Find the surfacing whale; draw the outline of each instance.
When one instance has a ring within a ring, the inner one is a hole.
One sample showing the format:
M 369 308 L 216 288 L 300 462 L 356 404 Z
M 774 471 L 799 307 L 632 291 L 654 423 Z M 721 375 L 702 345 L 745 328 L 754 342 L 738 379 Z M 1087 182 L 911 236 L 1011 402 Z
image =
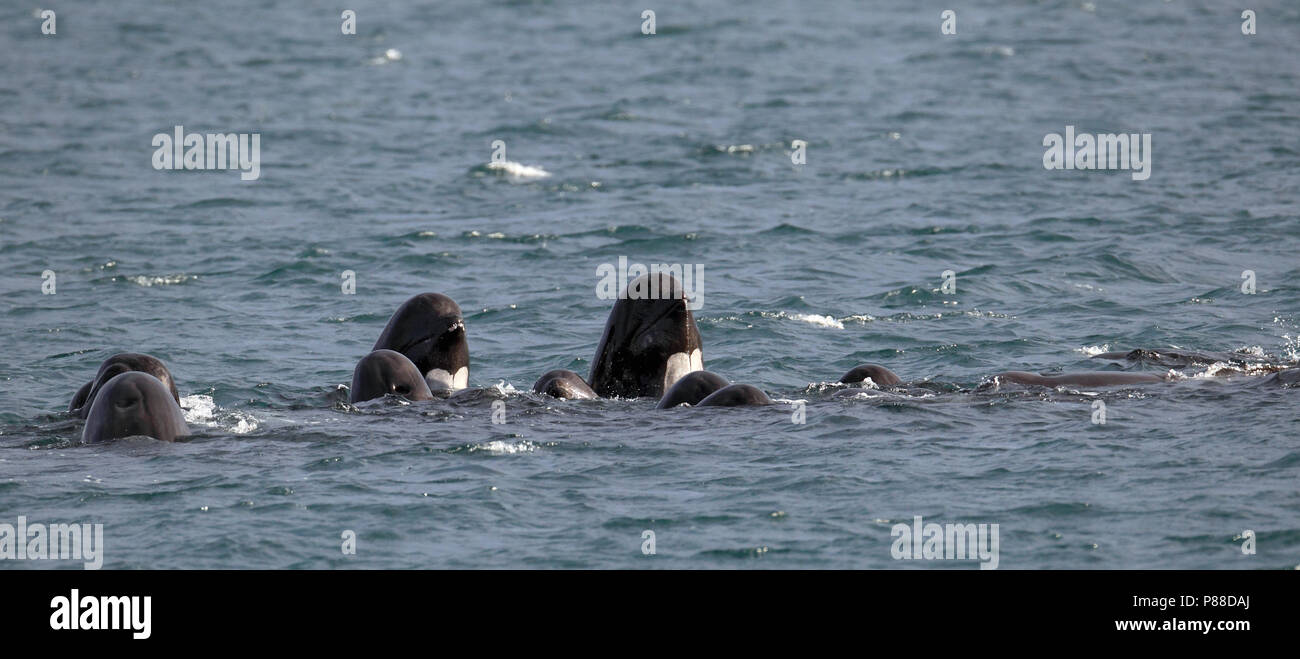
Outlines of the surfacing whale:
M 350 393 L 350 402 L 356 403 L 382 397 L 390 394 L 402 396 L 413 401 L 431 400 L 433 396 L 424 378 L 411 360 L 401 353 L 386 349 L 381 349 L 372 352 L 360 360 L 354 370 Z
M 99 388 L 90 407 L 82 437 L 82 442 L 91 443 L 132 436 L 146 436 L 169 442 L 188 435 L 189 431 L 183 412 L 164 383 L 149 373 L 130 371 L 115 375 Z
M 632 281 L 614 305 L 597 348 L 588 382 L 595 393 L 603 397 L 659 397 L 685 374 L 703 369 L 702 344 L 682 284 L 671 274 L 659 272 L 640 276 Z
M 697 405 L 711 394 L 729 385 L 729 381 L 717 374 L 709 371 L 702 370 L 689 373 L 680 378 L 663 396 L 657 405 L 657 409 L 666 409 L 685 404 L 693 406 Z
M 575 372 L 563 369 L 555 369 L 544 374 L 535 382 L 532 388 L 534 392 L 562 399 L 594 399 L 598 397 L 592 388 Z
M 723 406 L 729 407 L 742 406 L 771 405 L 775 402 L 758 388 L 747 384 L 732 384 L 716 391 L 699 402 L 698 407 Z
M 162 361 L 148 354 L 136 353 L 118 353 L 108 358 L 101 363 L 94 378 L 79 389 L 70 403 L 68 411 L 83 419 L 87 416 L 98 392 L 108 381 L 120 374 L 133 371 L 147 373 L 158 379 L 169 391 L 173 399 L 179 406 L 179 395 L 170 371 Z
M 468 385 L 469 367 L 469 354 L 464 323 L 460 308 L 452 298 L 436 293 L 423 293 L 410 298 L 393 313 L 372 350 L 388 349 L 401 353 L 411 360 L 425 379 L 430 390 L 434 392 L 449 392 L 463 389 Z
M 862 364 L 852 369 L 840 378 L 839 382 L 845 384 L 857 384 L 869 379 L 878 386 L 891 386 L 899 384 L 901 380 L 898 376 L 886 367 L 874 364 Z

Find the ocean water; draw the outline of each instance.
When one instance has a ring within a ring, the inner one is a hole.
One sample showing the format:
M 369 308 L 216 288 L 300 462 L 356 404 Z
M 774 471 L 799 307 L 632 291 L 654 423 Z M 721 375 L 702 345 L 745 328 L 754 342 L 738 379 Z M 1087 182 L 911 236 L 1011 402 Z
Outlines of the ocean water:
M 42 36 L 36 4 L 5 0 L 0 40 L 0 521 L 103 523 L 105 568 L 976 568 L 976 561 L 895 561 L 891 528 L 900 521 L 999 524 L 1001 568 L 1291 568 L 1300 564 L 1300 391 L 1207 365 L 1176 368 L 1174 383 L 1095 389 L 979 388 L 997 371 L 1168 370 L 1090 358 L 1095 353 L 1139 348 L 1247 351 L 1276 368 L 1299 363 L 1300 3 L 1256 1 L 1257 35 L 1242 35 L 1240 9 L 1220 2 L 976 2 L 957 5 L 957 35 L 940 34 L 942 2 L 355 2 L 357 35 L 341 34 L 339 7 L 280 1 L 68 3 L 57 8 L 57 34 Z M 529 393 L 533 380 L 554 367 L 586 373 L 612 303 L 596 297 L 597 267 L 625 256 L 630 262 L 703 264 L 703 307 L 696 312 L 707 369 L 766 390 L 781 403 L 764 409 L 655 409 L 653 400 L 556 401 Z M 469 391 L 434 402 L 348 405 L 345 386 L 394 309 L 411 294 L 445 292 L 464 309 L 472 360 Z M 162 357 L 174 373 L 194 436 L 174 445 L 143 439 L 79 446 L 81 426 L 63 410 L 104 358 L 125 350 Z M 155 171 L 151 139 L 179 124 L 187 131 L 260 134 L 260 179 L 243 182 L 235 171 Z M 1043 137 L 1065 132 L 1152 134 L 1151 173 L 1045 170 Z M 839 375 L 863 361 L 888 365 L 911 386 L 837 397 Z M 4 561 L 3 567 L 80 567 L 78 562 Z M 507 167 L 490 167 L 494 140 L 505 142 Z M 645 8 L 656 10 L 656 34 L 641 34 Z M 356 555 L 341 552 L 343 531 L 356 532 Z M 806 141 L 806 164 L 793 164 L 794 140 Z M 44 270 L 56 273 L 56 294 L 43 294 Z M 1244 270 L 1255 272 L 1256 294 L 1242 293 Z M 345 270 L 356 273 L 356 294 L 341 291 Z M 1096 399 L 1106 403 L 1106 424 L 1092 423 Z M 493 402 L 505 401 L 505 424 L 492 423 Z M 1245 530 L 1254 531 L 1257 553 L 1243 553 Z M 655 554 L 643 554 L 644 531 L 654 531 Z M 956 274 L 956 292 L 941 289 L 946 270 Z

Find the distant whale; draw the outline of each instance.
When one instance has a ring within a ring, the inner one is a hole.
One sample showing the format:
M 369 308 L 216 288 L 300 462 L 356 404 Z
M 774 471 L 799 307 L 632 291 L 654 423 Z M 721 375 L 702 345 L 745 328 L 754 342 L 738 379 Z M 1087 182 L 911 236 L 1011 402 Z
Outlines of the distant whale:
M 737 406 L 770 405 L 775 402 L 758 388 L 747 384 L 732 384 L 716 391 L 699 402 L 698 407 L 723 406 L 732 407 Z
M 150 355 L 138 353 L 118 353 L 102 362 L 94 378 L 79 389 L 74 396 L 69 406 L 69 411 L 84 419 L 88 414 L 97 394 L 107 382 L 119 374 L 136 371 L 150 374 L 163 383 L 179 406 L 179 395 L 170 371 L 162 361 Z
M 399 395 L 413 401 L 431 400 L 433 396 L 425 379 L 412 361 L 401 353 L 386 349 L 381 349 L 372 352 L 360 360 L 354 370 L 350 393 L 350 402 L 355 403 L 382 397 L 389 394 Z
M 188 435 L 189 430 L 182 411 L 174 398 L 174 393 L 161 381 L 146 372 L 130 371 L 116 375 L 99 387 L 87 415 L 87 419 L 81 441 L 89 443 L 131 436 L 146 436 L 169 442 Z
M 1110 352 L 1094 355 L 1092 359 L 1113 360 L 1121 360 L 1158 365 L 1170 368 L 1179 368 L 1195 365 L 1208 365 L 1216 363 L 1226 363 L 1240 365 L 1257 364 L 1265 361 L 1263 357 L 1237 352 L 1209 352 L 1178 350 L 1146 349 L 1135 349 L 1127 352 Z
M 1043 375 L 1020 371 L 1007 371 L 994 376 L 998 381 L 1029 385 L 1052 387 L 1067 385 L 1095 387 L 1161 382 L 1169 381 L 1166 376 L 1146 373 L 1114 372 L 1082 372 L 1053 375 Z
M 729 382 L 721 376 L 709 371 L 702 370 L 689 373 L 680 378 L 663 396 L 657 406 L 658 410 L 676 407 L 683 404 L 697 405 L 708 396 L 721 389 L 728 386 Z
M 411 360 L 425 379 L 431 391 L 449 392 L 465 388 L 468 384 L 469 368 L 469 353 L 461 310 L 454 300 L 439 293 L 424 293 L 410 298 L 394 312 L 372 350 L 388 349 L 401 353 Z
M 599 396 L 632 398 L 646 396 L 659 397 L 685 374 L 703 369 L 702 347 L 699 333 L 681 283 L 671 274 L 659 272 L 640 276 L 632 281 L 614 305 L 597 348 L 588 383 Z M 656 297 L 649 297 L 650 292 L 658 293 Z
M 543 374 L 533 385 L 533 392 L 563 399 L 593 399 L 598 397 L 594 391 L 578 374 L 568 370 L 556 369 Z
M 878 386 L 891 386 L 899 384 L 901 380 L 898 376 L 887 368 L 876 364 L 864 364 L 853 368 L 840 378 L 839 382 L 846 384 L 857 384 L 869 379 Z
M 1300 385 L 1300 367 L 1293 367 L 1270 374 L 1264 381 L 1268 384 L 1289 387 Z

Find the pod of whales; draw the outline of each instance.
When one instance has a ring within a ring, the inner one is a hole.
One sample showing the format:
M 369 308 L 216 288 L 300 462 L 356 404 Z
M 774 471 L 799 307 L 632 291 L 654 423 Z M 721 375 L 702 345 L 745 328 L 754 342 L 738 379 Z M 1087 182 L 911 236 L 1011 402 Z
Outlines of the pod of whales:
M 590 384 L 574 371 L 559 369 L 546 372 L 532 385 L 535 393 L 566 399 L 660 397 L 656 408 L 774 405 L 768 394 L 749 384 L 733 384 L 720 375 L 703 370 L 702 343 L 681 284 L 671 275 L 660 273 L 636 278 L 612 308 L 592 364 Z M 436 392 L 450 392 L 467 387 L 469 355 L 463 318 L 457 302 L 442 294 L 426 293 L 411 297 L 392 314 L 372 352 L 361 359 L 354 368 L 349 400 L 356 403 L 394 394 L 416 402 L 433 399 Z M 169 442 L 189 434 L 173 377 L 164 362 L 145 353 L 118 353 L 102 362 L 94 378 L 75 392 L 68 412 L 87 420 L 81 437 L 85 443 L 130 436 L 147 436 Z M 1167 382 L 1169 374 L 1108 371 L 1044 374 L 1006 370 L 979 387 L 982 391 L 1003 384 L 1050 387 L 1071 386 L 1101 387 Z M 1098 354 L 1094 358 L 1156 364 L 1169 367 L 1222 363 L 1244 366 L 1264 363 L 1262 358 L 1249 354 L 1138 349 Z M 894 372 L 878 364 L 862 364 L 843 374 L 838 383 L 853 385 L 870 381 L 878 387 L 896 387 L 903 381 Z M 1300 368 L 1271 367 L 1275 370 L 1262 383 L 1289 387 L 1300 385 Z M 660 290 L 659 296 L 633 294 L 637 290 Z
M 658 272 L 639 276 L 630 282 L 612 308 L 593 360 L 589 379 L 585 381 L 573 371 L 555 370 L 547 372 L 532 386 L 535 392 L 565 399 L 660 397 L 658 408 L 663 409 L 683 404 L 698 405 L 730 385 L 724 377 L 704 371 L 702 343 L 684 288 L 677 278 L 667 273 Z M 770 404 L 772 400 L 750 385 L 731 385 L 735 389 L 715 399 L 712 405 Z
M 660 397 L 656 408 L 757 405 L 774 404 L 768 394 L 748 384 L 732 384 L 718 374 L 704 370 L 702 342 L 682 284 L 669 273 L 653 273 L 634 278 L 614 304 L 596 350 L 588 380 L 567 369 L 546 371 L 533 385 L 533 392 L 561 399 Z M 356 366 L 351 397 L 354 403 L 391 393 L 422 401 L 430 395 L 413 380 L 422 373 L 431 391 L 456 390 L 467 386 L 469 357 L 463 320 L 458 305 L 446 295 L 427 293 L 412 297 L 393 314 L 371 353 Z M 1166 382 L 1168 374 L 1099 371 L 1047 375 L 1020 371 L 999 372 L 982 390 L 1002 384 L 1051 387 L 1072 386 L 1100 387 Z M 1137 350 L 1099 354 L 1096 358 L 1144 362 L 1169 366 L 1237 360 L 1249 361 L 1252 356 L 1235 353 L 1206 353 L 1171 351 Z M 869 381 L 877 387 L 897 387 L 903 380 L 889 368 L 876 364 L 860 364 L 843 375 L 838 383 L 859 386 Z M 1285 384 L 1294 378 L 1288 375 L 1277 379 Z
M 116 375 L 99 387 L 87 415 L 81 441 L 89 443 L 134 436 L 146 436 L 169 442 L 190 434 L 183 412 L 165 384 L 151 374 L 138 371 L 128 371 Z

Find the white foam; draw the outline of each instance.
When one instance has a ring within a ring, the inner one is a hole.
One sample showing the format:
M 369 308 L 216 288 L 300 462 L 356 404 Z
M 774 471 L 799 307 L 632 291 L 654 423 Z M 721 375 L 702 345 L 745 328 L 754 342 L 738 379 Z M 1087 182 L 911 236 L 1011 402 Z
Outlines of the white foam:
M 209 396 L 195 394 L 197 395 L 184 396 L 180 397 L 180 405 L 184 413 L 185 418 L 188 423 L 206 423 L 213 419 L 216 407 L 213 399 Z
M 824 327 L 839 329 L 844 329 L 843 323 L 831 316 L 818 315 L 814 314 L 796 314 L 788 317 L 792 319 Z
M 382 54 L 369 60 L 369 63 L 373 65 L 380 65 L 401 60 L 402 59 L 402 55 L 401 51 L 395 48 L 388 49 Z
M 470 452 L 485 451 L 495 454 L 511 454 L 526 453 L 535 451 L 536 446 L 533 442 L 526 440 L 511 443 L 499 440 L 496 440 L 482 444 L 473 445 L 469 449 Z
M 1074 350 L 1088 356 L 1094 356 L 1108 352 L 1110 352 L 1109 344 L 1104 344 L 1100 346 L 1083 346 Z
M 785 319 L 805 322 L 823 327 L 838 329 L 844 329 L 843 323 L 832 316 L 827 315 L 807 314 L 791 314 L 783 311 L 781 312 L 760 312 L 760 316 L 767 318 Z
M 514 178 L 523 179 L 533 179 L 550 177 L 551 173 L 540 167 L 525 165 L 512 161 L 494 161 L 487 164 L 487 169 L 491 171 L 499 171 Z
M 211 397 L 207 395 L 197 394 L 181 397 L 180 403 L 186 422 L 192 424 L 201 425 L 211 428 L 216 428 L 236 434 L 244 434 L 255 431 L 259 426 L 259 421 L 252 415 L 242 411 L 226 410 L 220 410 Z
M 197 279 L 197 276 L 182 274 L 174 274 L 176 275 L 158 276 L 133 276 L 125 277 L 126 280 L 141 286 L 150 287 L 157 285 L 170 285 L 183 283 L 191 279 Z

